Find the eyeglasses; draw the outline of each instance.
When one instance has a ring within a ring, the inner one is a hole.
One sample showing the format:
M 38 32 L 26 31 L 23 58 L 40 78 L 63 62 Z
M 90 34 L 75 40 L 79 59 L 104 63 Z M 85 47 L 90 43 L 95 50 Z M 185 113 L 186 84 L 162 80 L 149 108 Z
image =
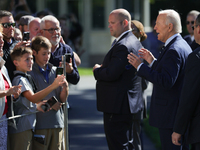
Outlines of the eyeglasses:
M 2 23 L 2 26 L 5 28 L 10 28 L 11 26 L 14 27 L 16 26 L 16 23 Z
M 58 32 L 62 29 L 58 28 L 51 28 L 49 29 L 43 29 L 41 30 L 47 31 L 51 34 L 55 33 L 54 32 L 54 31 Z
M 194 25 L 196 26 L 192 26 L 193 31 L 194 29 L 194 27 L 200 26 L 198 25 Z
M 194 22 L 195 21 L 186 21 L 186 23 L 187 25 L 192 24 L 193 26 Z

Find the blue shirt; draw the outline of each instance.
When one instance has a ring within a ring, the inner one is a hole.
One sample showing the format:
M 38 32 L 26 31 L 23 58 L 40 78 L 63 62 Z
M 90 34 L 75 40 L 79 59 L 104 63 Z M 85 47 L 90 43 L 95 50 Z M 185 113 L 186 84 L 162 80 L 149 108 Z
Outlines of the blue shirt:
M 39 67 L 39 71 L 42 73 L 45 78 L 46 82 L 49 83 L 49 76 L 48 78 L 50 71 L 50 69 L 48 65 L 46 65 L 46 70 L 45 70 L 39 66 L 37 67 Z

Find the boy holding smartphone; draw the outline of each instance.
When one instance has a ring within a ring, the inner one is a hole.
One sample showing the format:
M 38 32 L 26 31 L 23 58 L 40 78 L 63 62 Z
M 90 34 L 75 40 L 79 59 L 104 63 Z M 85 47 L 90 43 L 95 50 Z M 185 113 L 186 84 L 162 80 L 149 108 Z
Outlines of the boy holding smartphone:
M 27 74 L 27 72 L 32 70 L 33 58 L 31 49 L 27 47 L 18 47 L 11 52 L 11 58 L 13 62 L 16 67 L 16 71 L 14 71 L 14 77 L 12 83 L 14 85 L 21 85 L 21 93 L 18 99 L 15 99 L 13 103 L 14 103 L 14 111 L 15 115 L 28 114 L 30 114 L 22 117 L 16 118 L 16 128 L 9 126 L 9 140 L 10 144 L 9 145 L 11 150 L 27 150 L 32 149 L 32 143 L 33 131 L 35 127 L 36 119 L 36 103 L 44 104 L 40 101 L 43 99 L 50 93 L 56 89 L 60 86 L 63 86 L 65 80 L 65 76 L 62 75 L 57 77 L 53 82 L 46 87 L 40 90 L 36 93 L 36 89 L 37 89 L 33 80 L 30 75 Z M 42 111 L 41 107 L 37 107 L 38 110 Z
M 64 119 L 62 116 L 63 111 L 62 113 L 61 105 L 66 101 L 68 94 L 68 83 L 65 78 L 65 80 L 64 84 L 60 87 L 56 89 L 46 96 L 45 99 L 49 99 L 54 96 L 55 96 L 58 101 L 52 108 L 51 110 L 44 113 L 40 112 L 36 114 L 36 121 L 35 134 L 33 144 L 33 149 L 42 150 L 60 150 L 63 136 L 63 132 L 62 129 L 64 126 Z M 56 76 L 56 69 L 58 68 L 49 63 L 49 61 L 51 53 L 51 44 L 48 39 L 42 36 L 37 36 L 32 39 L 32 43 L 31 47 L 33 51 L 33 54 L 35 58 L 35 62 L 33 66 L 33 70 L 30 72 L 31 76 L 35 79 L 37 88 L 37 91 L 41 91 L 40 90 L 45 88 L 51 84 L 54 80 Z M 41 142 L 41 138 L 39 139 L 38 137 L 43 137 L 44 141 Z

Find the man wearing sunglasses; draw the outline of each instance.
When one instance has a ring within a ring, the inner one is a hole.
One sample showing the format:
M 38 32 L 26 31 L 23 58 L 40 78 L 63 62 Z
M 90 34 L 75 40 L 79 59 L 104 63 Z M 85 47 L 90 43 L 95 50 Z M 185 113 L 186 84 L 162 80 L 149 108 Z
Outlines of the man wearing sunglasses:
M 186 22 L 187 30 L 189 34 L 185 36 L 184 37 L 184 38 L 191 47 L 193 51 L 195 49 L 199 46 L 198 45 L 195 41 L 194 38 L 194 32 L 192 28 L 192 27 L 194 24 L 194 22 L 196 18 L 200 12 L 195 10 L 190 11 L 187 15 Z
M 4 10 L 0 10 L 0 24 L 2 25 L 3 29 L 3 37 L 4 41 L 3 52 L 4 53 L 3 58 L 6 62 L 5 65 L 8 70 L 8 73 L 11 80 L 12 80 L 13 75 L 13 71 L 15 68 L 15 67 L 11 60 L 10 53 L 10 52 L 15 46 L 15 45 L 19 42 L 14 39 L 14 31 L 16 23 L 15 22 L 11 12 Z

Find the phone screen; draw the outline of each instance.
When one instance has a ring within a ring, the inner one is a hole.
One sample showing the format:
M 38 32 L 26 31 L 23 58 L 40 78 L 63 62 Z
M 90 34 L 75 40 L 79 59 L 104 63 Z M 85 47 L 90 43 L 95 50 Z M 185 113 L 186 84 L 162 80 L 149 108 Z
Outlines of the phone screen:
M 24 32 L 23 35 L 23 41 L 28 41 L 30 37 L 29 36 L 29 32 Z
M 55 103 L 59 102 L 58 101 L 55 96 L 51 97 L 47 102 L 49 105 L 51 108 Z
M 66 60 L 67 61 L 65 62 L 70 63 L 71 53 L 67 53 L 65 54 Z
M 63 68 L 61 67 L 57 67 L 56 72 L 56 77 L 58 75 L 62 75 L 63 73 Z

